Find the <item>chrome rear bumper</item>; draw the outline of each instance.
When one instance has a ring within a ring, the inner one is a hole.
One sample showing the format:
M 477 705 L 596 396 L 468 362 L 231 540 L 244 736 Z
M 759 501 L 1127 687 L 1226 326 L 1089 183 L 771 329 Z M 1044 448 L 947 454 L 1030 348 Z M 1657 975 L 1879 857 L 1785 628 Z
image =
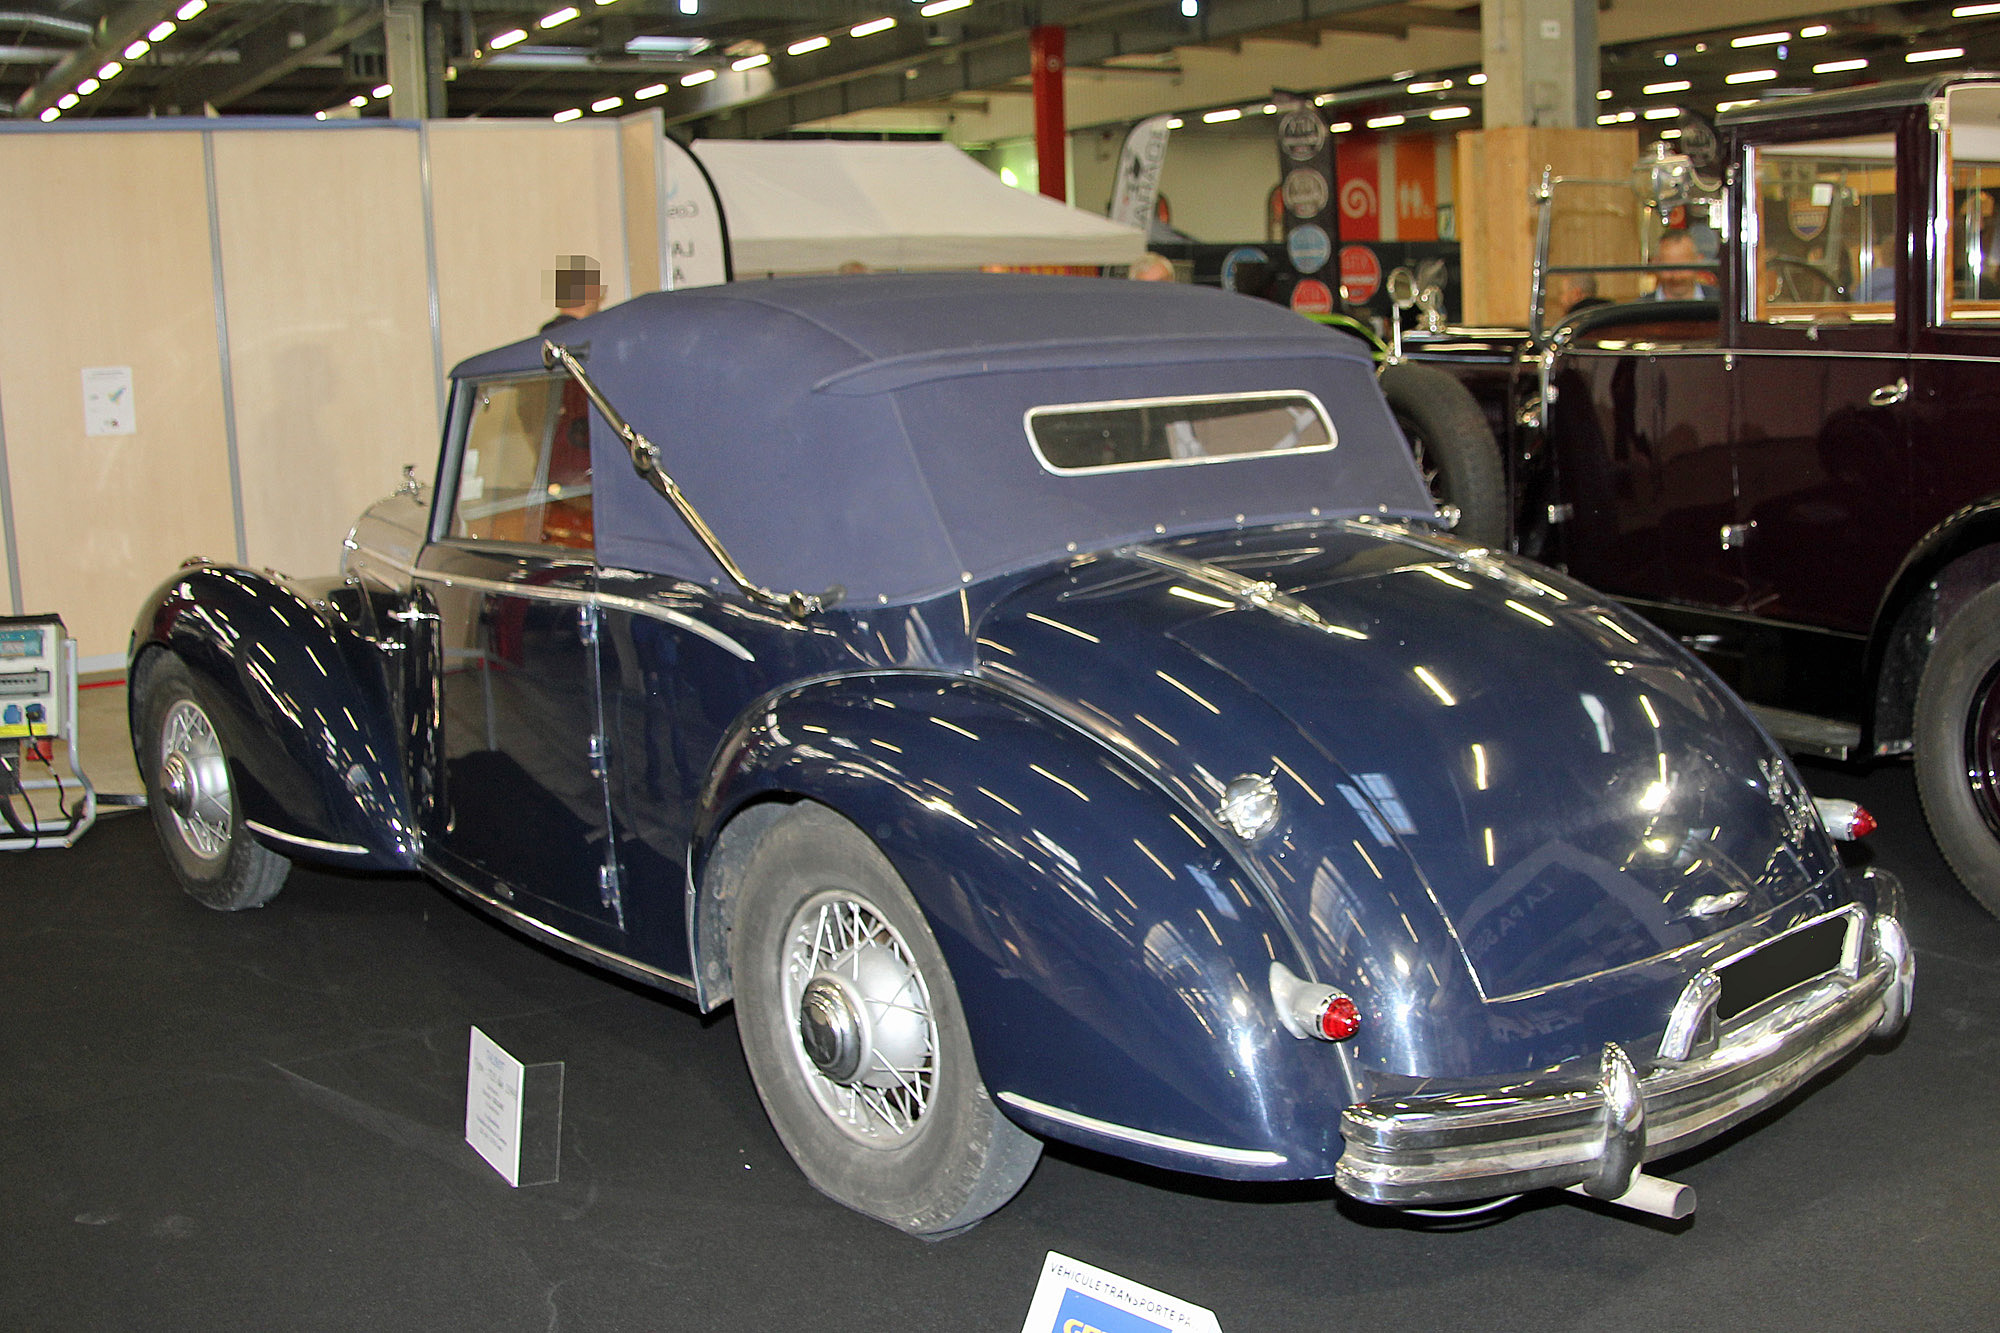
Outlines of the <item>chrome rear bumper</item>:
M 1607 1043 L 1596 1080 L 1496 1079 L 1484 1090 L 1410 1096 L 1355 1104 L 1341 1117 L 1345 1148 L 1336 1168 L 1337 1185 L 1357 1200 L 1389 1205 L 1426 1205 L 1488 1198 L 1536 1189 L 1578 1186 L 1598 1198 L 1615 1199 L 1629 1189 L 1644 1163 L 1694 1146 L 1736 1125 L 1787 1096 L 1872 1036 L 1898 1032 L 1909 1015 L 1914 961 L 1902 923 L 1892 909 L 1873 916 L 1854 973 L 1835 973 L 1784 995 L 1725 1034 L 1713 1051 L 1691 1059 L 1661 1062 L 1641 1077 L 1623 1049 Z

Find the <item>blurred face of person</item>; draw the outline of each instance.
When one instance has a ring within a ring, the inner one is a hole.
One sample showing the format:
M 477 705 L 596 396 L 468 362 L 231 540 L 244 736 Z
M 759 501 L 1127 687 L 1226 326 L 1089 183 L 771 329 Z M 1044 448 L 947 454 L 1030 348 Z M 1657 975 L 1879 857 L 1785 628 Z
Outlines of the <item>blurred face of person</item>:
M 1683 268 L 1658 273 L 1659 294 L 1665 299 L 1692 299 L 1696 298 L 1699 275 L 1694 269 Z M 1699 260 L 1699 250 L 1693 239 L 1685 234 L 1674 234 L 1662 238 L 1655 262 L 1681 264 L 1693 263 Z

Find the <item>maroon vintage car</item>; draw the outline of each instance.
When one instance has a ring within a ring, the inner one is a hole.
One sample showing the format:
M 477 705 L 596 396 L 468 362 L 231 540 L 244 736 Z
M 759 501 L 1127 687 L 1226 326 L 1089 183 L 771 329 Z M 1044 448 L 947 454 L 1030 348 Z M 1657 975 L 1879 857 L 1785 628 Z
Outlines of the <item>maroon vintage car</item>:
M 1913 754 L 1923 802 L 1939 845 L 1973 894 L 2000 913 L 2000 218 L 2000 75 L 1960 75 L 1773 101 L 1723 116 L 1711 161 L 1718 201 L 1694 216 L 1712 222 L 1718 247 L 1689 298 L 1602 302 L 1576 312 L 1531 330 L 1457 330 L 1408 340 L 1408 355 L 1454 374 L 1477 398 L 1507 466 L 1504 496 L 1445 496 L 1469 511 L 1497 509 L 1510 543 L 1624 599 L 1693 646 L 1793 750 L 1850 760 Z M 1556 286 L 1566 271 L 1557 263 L 1536 279 Z

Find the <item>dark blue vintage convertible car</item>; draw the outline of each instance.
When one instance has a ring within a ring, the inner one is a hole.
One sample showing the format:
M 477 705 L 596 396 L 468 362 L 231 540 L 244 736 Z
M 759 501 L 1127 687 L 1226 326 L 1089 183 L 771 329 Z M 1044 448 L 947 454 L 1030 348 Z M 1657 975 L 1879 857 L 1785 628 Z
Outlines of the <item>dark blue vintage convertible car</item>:
M 435 489 L 411 483 L 355 525 L 340 578 L 313 582 L 191 561 L 143 609 L 132 646 L 134 734 L 165 846 L 193 896 L 223 910 L 269 901 L 292 862 L 421 870 L 534 937 L 712 1009 L 733 999 L 746 1060 L 781 1140 L 821 1191 L 915 1234 L 970 1226 L 1018 1190 L 1050 1138 L 1185 1172 L 1249 1180 L 1327 1179 L 1376 1204 L 1441 1206 L 1560 1186 L 1679 1216 L 1691 1200 L 1642 1167 L 1738 1124 L 1908 1015 L 1913 969 L 1894 882 L 1844 868 L 1815 800 L 1738 702 L 1667 638 L 1578 583 L 1443 531 L 1360 346 L 1261 302 L 1185 287 L 1046 278 L 890 276 L 744 284 L 650 296 L 458 366 Z

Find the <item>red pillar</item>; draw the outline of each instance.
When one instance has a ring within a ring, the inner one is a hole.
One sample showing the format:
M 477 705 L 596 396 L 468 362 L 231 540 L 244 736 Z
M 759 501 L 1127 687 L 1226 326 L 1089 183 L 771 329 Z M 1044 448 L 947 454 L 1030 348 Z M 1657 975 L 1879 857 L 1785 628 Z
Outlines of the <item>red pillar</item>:
M 1066 201 L 1066 133 L 1064 98 L 1065 30 L 1062 26 L 1046 25 L 1031 28 L 1030 39 L 1036 148 L 1040 193 L 1059 201 Z

